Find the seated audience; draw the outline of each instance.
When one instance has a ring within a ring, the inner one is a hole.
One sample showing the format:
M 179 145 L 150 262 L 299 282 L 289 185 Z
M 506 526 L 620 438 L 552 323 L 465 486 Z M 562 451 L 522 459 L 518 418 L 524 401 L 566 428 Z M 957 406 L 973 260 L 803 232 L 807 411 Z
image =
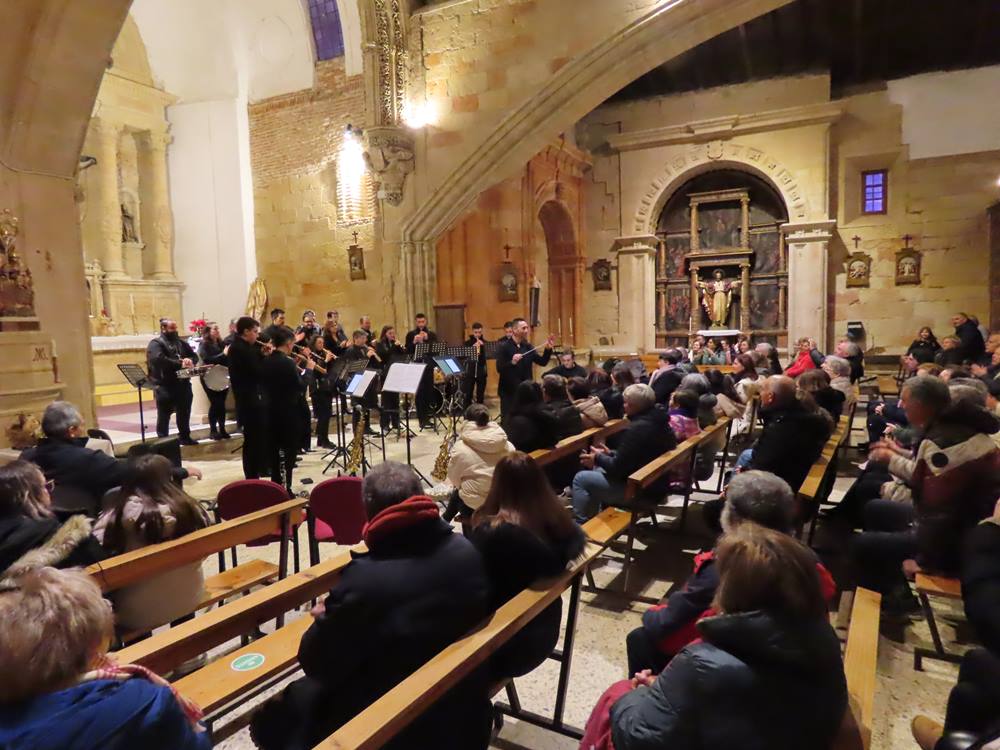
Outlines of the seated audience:
M 542 389 L 544 404 L 542 408 L 553 416 L 556 421 L 558 440 L 578 434 L 583 431 L 583 423 L 580 413 L 573 405 L 570 399 L 565 378 L 558 375 L 546 375 L 542 381 Z
M 22 460 L 16 460 L 0 467 L 0 572 L 6 571 L 6 575 L 14 575 L 25 569 L 46 566 L 65 568 L 90 565 L 108 556 L 91 533 L 91 521 L 84 516 L 77 514 L 61 524 L 52 511 L 48 484 L 36 465 Z
M 850 377 L 852 384 L 857 383 L 864 375 L 864 368 L 863 351 L 857 343 L 846 339 L 843 339 L 836 344 L 834 355 L 847 360 L 851 368 Z
M 844 394 L 844 408 L 849 411 L 852 405 L 857 401 L 858 395 L 857 387 L 850 380 L 850 363 L 844 358 L 835 355 L 831 355 L 825 358 L 822 368 L 830 378 L 830 387 Z
M 439 517 L 437 505 L 422 493 L 422 483 L 410 467 L 392 461 L 376 465 L 364 479 L 362 492 L 369 521 L 363 534 L 367 552 L 355 553 L 327 598 L 313 609 L 314 622 L 302 637 L 297 659 L 306 676 L 295 681 L 257 710 L 251 722 L 251 737 L 261 750 L 313 747 L 485 618 L 488 613 L 489 585 L 481 557 L 472 544 Z M 451 747 L 484 750 L 489 742 L 491 718 L 486 671 L 479 669 L 439 699 L 393 739 L 382 746 L 386 749 Z
M 628 476 L 654 459 L 676 447 L 677 441 L 669 425 L 669 414 L 656 405 L 653 390 L 648 385 L 634 384 L 626 388 L 624 394 L 624 410 L 629 419 L 629 425 L 621 434 L 617 449 L 612 451 L 603 446 L 595 445 L 581 455 L 580 462 L 586 469 L 577 473 L 572 482 L 572 503 L 575 520 L 580 524 L 596 515 L 604 504 L 623 499 Z M 661 483 L 649 494 L 662 496 L 667 488 L 665 483 Z
M 559 424 L 555 416 L 543 408 L 544 403 L 540 385 L 530 380 L 519 384 L 516 388 L 509 414 L 504 414 L 504 427 L 507 437 L 516 449 L 528 453 L 540 449 L 554 448 L 559 439 Z
M 653 388 L 659 404 L 668 404 L 672 393 L 678 388 L 685 373 L 677 367 L 681 359 L 681 353 L 675 349 L 671 349 L 659 354 L 657 368 L 650 376 L 648 384 Z
M 973 364 L 970 368 L 973 375 L 985 380 L 1000 380 L 1000 346 L 990 349 L 1000 336 L 995 333 L 990 339 L 987 350 L 988 361 Z
M 950 365 L 943 368 L 939 376 L 943 380 L 947 383 L 954 379 L 968 379 L 974 376 L 968 367 L 960 365 Z
M 941 345 L 938 341 L 930 327 L 924 326 L 919 330 L 917 338 L 910 344 L 904 356 L 912 356 L 922 362 L 932 361 L 937 352 L 941 349 Z
M 81 571 L 62 571 L 40 566 L 0 582 L 0 630 L 3 634 L 0 663 L 0 747 L 42 750 L 207 750 L 213 746 L 209 735 L 199 724 L 201 710 L 174 692 L 166 681 L 138 665 L 119 666 L 108 659 L 107 648 L 112 636 L 112 611 L 94 580 Z
M 596 397 L 604 404 L 608 395 L 607 392 L 611 389 L 612 385 L 610 374 L 603 369 L 598 368 L 591 371 L 587 377 L 587 382 L 590 388 L 591 394 Z
M 725 352 L 721 350 L 718 344 L 714 338 L 709 338 L 705 345 L 696 352 L 692 353 L 691 360 L 692 364 L 699 365 L 715 366 L 728 364 Z
M 996 416 L 1000 417 L 1000 380 L 996 380 L 987 381 L 987 409 Z
M 451 453 L 448 469 L 447 482 L 455 488 L 443 517 L 449 523 L 456 515 L 460 515 L 464 523 L 472 516 L 473 512 L 482 506 L 490 490 L 495 467 L 502 458 L 514 452 L 515 448 L 500 425 L 490 421 L 489 409 L 481 404 L 472 404 L 465 410 L 465 420 Z
M 569 380 L 567 388 L 574 407 L 580 414 L 584 429 L 604 426 L 608 420 L 608 415 L 600 399 L 591 394 L 591 389 L 587 380 L 581 377 L 576 377 Z
M 711 393 L 716 397 L 716 404 L 714 409 L 717 416 L 723 416 L 732 419 L 737 419 L 743 416 L 745 408 L 744 402 L 740 397 L 732 378 L 718 370 L 714 369 L 704 373 L 709 384 Z
M 209 518 L 200 504 L 171 481 L 171 462 L 163 456 L 148 454 L 132 459 L 126 478 L 112 508 L 104 512 L 95 524 L 94 533 L 109 555 L 117 555 L 150 545 L 178 538 L 209 525 Z M 115 618 L 120 631 L 147 631 L 193 612 L 203 598 L 204 584 L 201 560 L 153 576 L 114 592 Z
M 56 401 L 46 407 L 42 420 L 42 429 L 45 436 L 36 447 L 23 451 L 20 458 L 38 465 L 47 479 L 52 480 L 57 488 L 70 487 L 83 499 L 88 501 L 87 512 L 96 517 L 102 496 L 110 489 L 123 484 L 127 471 L 127 462 L 112 457 L 100 451 L 86 448 L 87 437 L 83 417 L 70 402 Z M 189 476 L 200 478 L 202 473 L 196 469 L 171 468 L 175 479 L 183 479 Z
M 491 587 L 490 607 L 496 609 L 538 580 L 556 577 L 583 551 L 585 540 L 583 532 L 551 489 L 541 468 L 527 454 L 516 452 L 504 458 L 497 464 L 489 494 L 473 517 L 471 539 L 480 552 Z M 555 647 L 559 636 L 562 599 L 558 598 L 496 652 L 490 660 L 491 681 L 527 674 L 544 661 Z
M 815 369 L 817 366 L 812 356 L 812 341 L 808 338 L 800 338 L 797 342 L 797 346 L 798 354 L 792 364 L 786 369 L 784 374 L 790 378 L 795 378 L 808 370 Z
M 967 533 L 963 543 L 961 573 L 963 606 L 968 620 L 976 634 L 978 641 L 995 654 L 1000 655 L 1000 500 L 998 500 L 992 515 L 981 522 Z
M 695 392 L 699 398 L 698 418 L 699 424 L 703 429 L 712 425 L 717 421 L 715 409 L 718 402 L 712 390 L 706 374 L 696 372 L 685 375 L 678 388 Z
M 741 401 L 745 402 L 749 401 L 750 394 L 745 390 L 752 384 L 756 383 L 759 377 L 754 360 L 753 355 L 744 353 L 737 356 L 733 362 L 733 371 L 731 376 L 734 382 Z
M 961 341 L 955 336 L 945 336 L 941 342 L 941 348 L 934 357 L 934 362 L 942 367 L 962 365 L 966 358 L 964 351 L 961 347 Z
M 782 375 L 783 371 L 776 348 L 772 344 L 765 342 L 761 342 L 755 346 L 755 351 L 763 355 L 767 361 L 768 375 Z
M 974 320 L 964 312 L 959 312 L 952 317 L 951 322 L 955 329 L 954 337 L 958 340 L 957 347 L 960 359 L 955 364 L 978 361 L 985 351 L 985 338 Z
M 587 372 L 585 368 L 576 363 L 574 352 L 568 348 L 564 348 L 558 356 L 559 365 L 543 373 L 543 377 L 550 375 L 556 375 L 568 379 L 574 377 L 579 377 L 586 378 Z
M 949 695 L 944 726 L 923 715 L 915 716 L 911 725 L 914 738 L 921 750 L 995 750 L 1000 739 L 1000 722 L 997 717 L 1000 713 L 1000 655 L 982 648 L 972 648 L 962 655 L 957 682 Z
M 720 580 L 714 602 L 718 614 L 698 621 L 701 641 L 685 647 L 657 677 L 646 670 L 633 677 L 634 688 L 628 690 L 610 707 L 611 732 L 615 750 L 637 750 L 649 748 L 829 748 L 839 730 L 849 704 L 839 641 L 830 623 L 813 553 L 788 535 L 752 524 L 745 524 L 721 540 L 716 552 Z
M 604 405 L 610 419 L 622 419 L 625 414 L 624 410 L 623 395 L 625 389 L 636 382 L 635 378 L 630 368 L 624 363 L 617 363 L 611 371 L 612 387 L 602 394 L 597 394 Z
M 699 401 L 698 395 L 694 391 L 681 389 L 674 392 L 672 396 L 669 411 L 669 425 L 679 443 L 702 432 L 697 417 Z
M 798 378 L 797 385 L 800 392 L 809 394 L 819 407 L 825 410 L 830 416 L 835 424 L 844 412 L 845 402 L 845 393 L 831 387 L 831 377 L 822 369 L 816 369 L 805 372 Z
M 627 643 L 629 675 L 648 669 L 657 675 L 675 654 L 699 637 L 696 624 L 702 618 L 716 614 L 712 606 L 719 583 L 719 573 L 713 550 L 697 555 L 694 560 L 694 570 L 683 586 L 643 614 L 642 625 L 629 633 Z M 728 486 L 721 516 L 721 526 L 724 534 L 730 533 L 745 523 L 754 523 L 782 533 L 791 534 L 794 527 L 794 495 L 786 482 L 768 472 L 751 471 L 738 474 Z M 836 587 L 828 571 L 817 561 L 824 596 L 829 602 L 835 594 Z

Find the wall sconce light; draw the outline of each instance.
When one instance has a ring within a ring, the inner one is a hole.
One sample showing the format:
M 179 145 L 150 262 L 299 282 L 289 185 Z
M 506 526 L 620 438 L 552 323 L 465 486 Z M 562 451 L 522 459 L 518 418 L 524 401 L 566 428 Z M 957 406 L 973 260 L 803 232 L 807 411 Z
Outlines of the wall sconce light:
M 408 101 L 403 105 L 402 119 L 405 126 L 415 130 L 436 124 L 438 115 L 436 105 L 430 101 L 416 102 Z

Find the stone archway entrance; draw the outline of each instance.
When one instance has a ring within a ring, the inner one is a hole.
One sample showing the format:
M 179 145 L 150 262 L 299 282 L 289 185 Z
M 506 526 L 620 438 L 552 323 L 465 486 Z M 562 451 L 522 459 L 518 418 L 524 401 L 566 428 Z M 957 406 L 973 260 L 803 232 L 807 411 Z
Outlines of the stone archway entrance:
M 538 216 L 544 233 L 548 263 L 548 320 L 552 330 L 564 344 L 575 346 L 580 317 L 578 293 L 582 285 L 582 259 L 579 253 L 572 218 L 566 207 L 560 201 L 550 200 L 541 206 Z

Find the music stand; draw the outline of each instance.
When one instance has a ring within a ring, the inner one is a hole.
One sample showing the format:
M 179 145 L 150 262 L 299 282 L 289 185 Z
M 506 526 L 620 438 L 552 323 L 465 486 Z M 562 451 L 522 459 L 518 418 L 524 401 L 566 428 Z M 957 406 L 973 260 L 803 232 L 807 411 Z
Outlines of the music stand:
M 501 341 L 489 341 L 485 343 L 485 351 L 487 359 L 496 359 L 497 357 L 498 347 Z
M 360 409 L 369 409 L 363 402 L 380 374 L 377 370 L 367 369 L 361 369 L 360 371 L 352 373 L 346 389 L 346 395 L 356 402 L 360 402 Z M 371 467 L 364 451 L 365 442 L 373 443 L 369 437 L 363 433 L 372 428 L 370 424 L 366 424 L 361 437 L 362 459 L 362 476 L 366 474 L 367 469 Z M 366 360 L 358 360 L 347 367 L 348 371 L 352 370 L 356 364 L 367 365 Z M 384 432 L 381 436 L 382 444 L 381 449 L 384 461 L 385 455 Z M 354 429 L 360 426 L 360 421 Z
M 346 439 L 342 403 L 346 405 L 343 391 L 346 372 L 349 362 L 341 357 L 328 363 L 326 378 L 331 382 L 333 389 L 333 400 L 336 410 L 336 445 L 325 453 L 321 460 L 331 459 L 323 471 L 324 474 L 340 461 L 346 470 L 348 451 L 344 444 Z
M 141 442 L 145 444 L 146 440 L 143 406 L 142 399 L 142 388 L 149 382 L 147 374 L 140 364 L 118 364 L 117 367 L 129 383 L 138 390 L 139 411 L 141 436 Z
M 414 397 L 423 378 L 426 365 L 420 364 L 395 363 L 391 365 L 381 391 Z M 405 411 L 406 435 L 406 462 L 428 487 L 433 486 L 431 482 L 413 465 L 411 449 L 412 432 L 409 427 L 409 411 L 408 407 Z

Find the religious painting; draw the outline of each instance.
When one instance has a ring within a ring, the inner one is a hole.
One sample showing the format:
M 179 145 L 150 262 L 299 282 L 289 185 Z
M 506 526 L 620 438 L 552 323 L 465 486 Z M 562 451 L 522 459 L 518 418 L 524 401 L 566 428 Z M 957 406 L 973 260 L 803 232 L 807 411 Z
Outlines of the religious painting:
M 755 284 L 750 286 L 750 327 L 755 330 L 766 329 L 776 329 L 780 327 L 779 293 L 778 285 L 770 284 Z
M 700 205 L 698 209 L 699 229 L 699 251 L 705 251 L 715 249 L 741 247 L 742 212 L 741 203 L 734 201 L 728 201 L 723 203 Z
M 366 279 L 366 274 L 365 270 L 363 248 L 355 244 L 348 246 L 349 271 L 351 280 L 362 280 Z
M 871 256 L 865 253 L 860 252 L 856 252 L 849 255 L 846 263 L 847 275 L 846 285 L 848 288 L 857 287 L 870 287 L 870 282 L 871 264 L 872 260 Z
M 605 259 L 595 260 L 592 266 L 592 270 L 594 287 L 594 291 L 608 291 L 612 290 L 612 267 L 610 261 Z
M 689 326 L 691 310 L 690 305 L 690 290 L 686 287 L 672 287 L 667 289 L 667 307 L 664 325 L 665 330 L 686 330 Z
M 753 270 L 759 274 L 768 274 L 780 272 L 780 235 L 778 230 L 770 231 L 750 234 L 750 247 L 755 253 Z
M 920 284 L 921 278 L 921 253 L 917 250 L 910 248 L 896 252 L 895 265 L 895 281 L 896 285 L 911 285 Z
M 504 302 L 517 302 L 519 299 L 519 286 L 517 269 L 512 263 L 506 262 L 500 266 L 498 293 L 499 291 L 499 301 Z
M 666 245 L 666 256 L 665 261 L 664 276 L 669 279 L 677 279 L 685 277 L 684 266 L 684 255 L 690 252 L 690 235 L 667 237 L 665 241 Z

